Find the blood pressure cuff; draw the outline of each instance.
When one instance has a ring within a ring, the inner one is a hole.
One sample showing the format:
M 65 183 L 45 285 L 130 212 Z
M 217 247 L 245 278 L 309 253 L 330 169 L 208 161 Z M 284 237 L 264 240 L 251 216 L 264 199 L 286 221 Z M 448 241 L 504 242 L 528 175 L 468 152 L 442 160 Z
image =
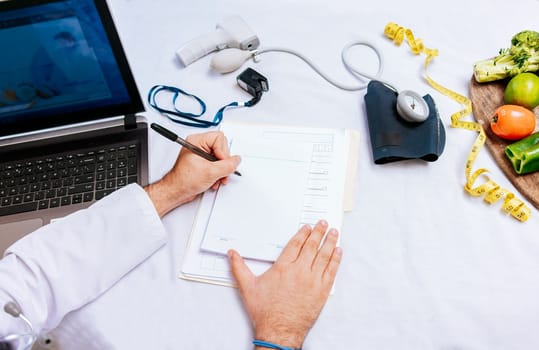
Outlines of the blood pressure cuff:
M 444 150 L 445 142 L 445 129 L 439 117 L 437 109 L 431 96 L 427 94 L 423 97 L 429 107 L 430 112 L 428 117 L 423 123 L 414 123 L 403 120 L 398 114 L 396 107 L 397 99 L 397 93 L 380 82 L 376 81 L 371 81 L 368 86 L 367 92 L 365 96 L 368 124 L 374 163 L 381 164 L 409 159 L 420 159 L 431 162 L 437 160 Z

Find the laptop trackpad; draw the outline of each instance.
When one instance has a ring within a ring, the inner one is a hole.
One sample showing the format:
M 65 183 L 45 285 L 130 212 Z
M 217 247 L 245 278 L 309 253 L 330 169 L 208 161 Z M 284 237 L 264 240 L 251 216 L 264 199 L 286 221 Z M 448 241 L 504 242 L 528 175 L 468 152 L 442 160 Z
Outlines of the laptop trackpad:
M 43 225 L 43 220 L 39 218 L 27 220 L 4 224 L 0 224 L 0 258 L 6 249 L 13 243 L 27 234 L 37 229 Z

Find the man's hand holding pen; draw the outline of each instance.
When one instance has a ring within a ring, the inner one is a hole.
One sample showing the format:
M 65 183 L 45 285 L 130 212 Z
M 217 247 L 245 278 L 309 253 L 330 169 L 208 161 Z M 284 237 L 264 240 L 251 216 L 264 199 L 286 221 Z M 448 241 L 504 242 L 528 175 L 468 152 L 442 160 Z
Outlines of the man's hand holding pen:
M 227 139 L 221 131 L 212 131 L 188 136 L 186 142 L 216 157 L 217 161 L 209 161 L 185 147 L 182 148 L 174 166 L 161 180 L 146 187 L 145 189 L 155 206 L 160 217 L 177 207 L 194 199 L 199 194 L 210 188 L 217 189 L 220 184 L 226 184 L 230 174 L 234 173 L 241 160 L 239 156 L 231 156 L 229 150 Z

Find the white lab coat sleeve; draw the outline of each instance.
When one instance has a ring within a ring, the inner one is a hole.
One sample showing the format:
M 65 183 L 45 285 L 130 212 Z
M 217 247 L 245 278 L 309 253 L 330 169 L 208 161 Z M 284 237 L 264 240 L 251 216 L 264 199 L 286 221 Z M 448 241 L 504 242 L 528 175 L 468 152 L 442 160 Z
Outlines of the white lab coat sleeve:
M 33 324 L 36 331 L 54 328 L 68 312 L 79 308 L 97 297 L 108 289 L 136 266 L 142 262 L 166 243 L 166 232 L 151 201 L 142 188 L 134 183 L 113 193 L 97 202 L 87 209 L 82 210 L 41 228 L 18 241 L 7 250 L 4 258 L 0 262 L 0 309 L 8 301 L 12 300 L 19 304 L 23 312 Z M 15 329 L 24 329 L 22 322 L 13 318 L 0 310 L 0 337 Z

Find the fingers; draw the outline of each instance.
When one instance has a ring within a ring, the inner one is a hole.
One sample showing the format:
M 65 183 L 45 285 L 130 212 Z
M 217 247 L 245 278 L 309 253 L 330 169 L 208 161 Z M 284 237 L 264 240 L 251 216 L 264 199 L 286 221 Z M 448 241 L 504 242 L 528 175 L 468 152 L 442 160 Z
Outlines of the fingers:
M 212 165 L 212 177 L 216 180 L 221 179 L 220 183 L 226 184 L 226 177 L 235 171 L 241 161 L 240 156 L 235 156 L 231 157 L 227 140 L 223 133 L 219 131 L 215 131 L 213 132 L 209 132 L 187 136 L 187 141 L 192 143 L 202 148 L 216 156 L 219 160 Z M 214 187 L 215 187 L 219 184 L 216 183 Z
M 225 159 L 229 157 L 230 157 L 229 143 L 228 143 L 227 139 L 221 131 L 214 140 L 214 142 L 211 146 L 212 151 L 218 159 Z
M 311 233 L 312 229 L 309 225 L 304 225 L 289 241 L 285 247 L 282 251 L 279 257 L 276 262 L 291 262 L 295 261 L 298 257 L 305 242 Z
M 212 175 L 216 180 L 227 176 L 233 173 L 241 162 L 241 156 L 233 156 L 231 157 L 214 162 L 211 171 L 212 171 Z
M 248 291 L 254 282 L 255 276 L 250 270 L 248 266 L 245 263 L 242 257 L 234 250 L 229 250 L 228 255 L 232 273 L 239 286 L 240 292 L 243 295 L 248 292 Z
M 215 155 L 219 159 L 227 159 L 230 155 L 229 147 L 227 139 L 224 134 L 220 131 L 212 131 L 214 132 L 209 132 L 198 134 L 188 136 L 187 140 L 192 143 L 196 145 L 201 147 L 207 151 Z
M 338 232 L 334 229 L 330 229 L 327 234 L 325 239 L 314 260 L 312 265 L 312 269 L 316 272 L 321 274 L 325 271 L 328 264 L 332 256 L 334 250 L 337 244 L 338 238 Z
M 328 226 L 327 222 L 324 220 L 320 220 L 315 226 L 312 231 L 310 235 L 305 242 L 302 248 L 301 253 L 298 260 L 302 260 L 302 262 L 311 266 L 315 257 L 317 254 L 320 247 L 320 244 Z
M 342 250 L 340 247 L 336 247 L 333 252 L 322 277 L 323 283 L 327 286 L 328 290 L 333 284 L 339 267 L 342 260 Z

